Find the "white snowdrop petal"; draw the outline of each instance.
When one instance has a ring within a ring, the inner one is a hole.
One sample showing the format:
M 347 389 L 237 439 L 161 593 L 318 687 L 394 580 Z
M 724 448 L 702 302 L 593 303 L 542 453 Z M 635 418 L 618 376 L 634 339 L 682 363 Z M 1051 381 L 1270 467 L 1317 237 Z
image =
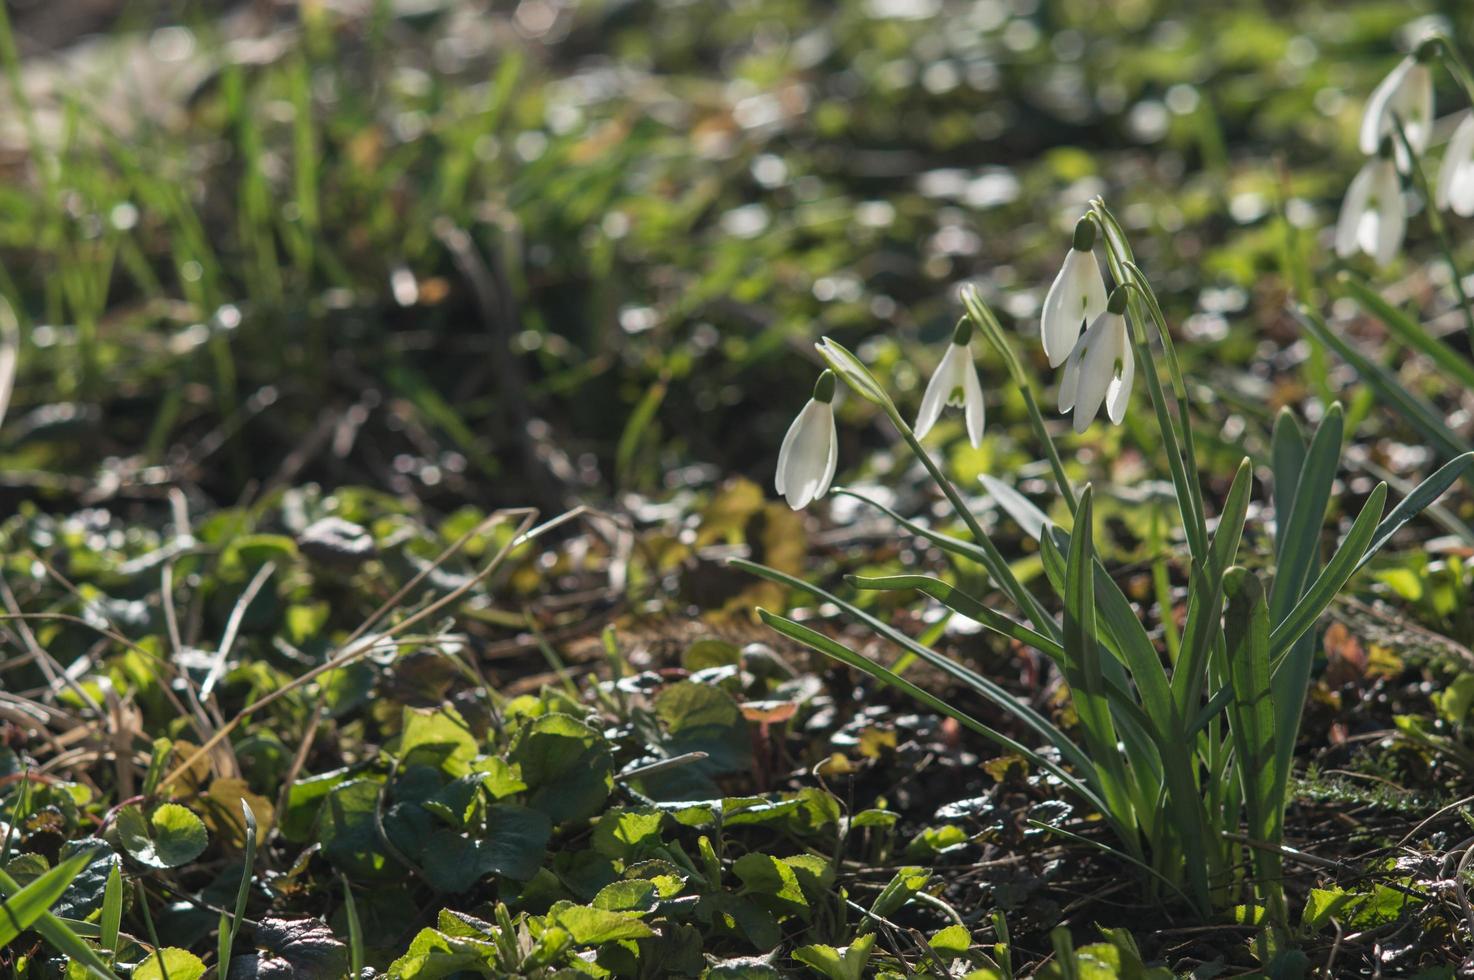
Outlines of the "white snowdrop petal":
M 984 431 L 985 415 L 985 404 L 982 390 L 975 366 L 968 351 L 968 356 L 963 378 L 965 422 L 970 442 L 975 449 L 980 447 Z
M 1435 193 L 1435 204 L 1439 209 L 1446 210 L 1452 207 L 1456 189 L 1464 178 L 1474 170 L 1474 113 L 1466 113 L 1448 144 L 1440 167 L 1438 181 Z
M 1122 319 L 1118 314 L 1106 313 L 1089 327 L 1089 341 L 1081 360 L 1074 404 L 1074 428 L 1077 433 L 1084 432 L 1096 414 L 1115 375 L 1115 364 L 1119 353 L 1114 321 Z
M 1359 148 L 1363 154 L 1370 156 L 1376 153 L 1383 136 L 1392 130 L 1389 110 L 1399 96 L 1415 63 L 1414 58 L 1406 57 L 1375 88 L 1367 101 L 1359 134 Z
M 775 486 L 794 510 L 802 509 L 827 490 L 837 464 L 837 437 L 832 407 L 829 403 L 811 399 L 801 411 L 790 428 L 781 448 Z
M 1400 183 L 1396 169 L 1390 161 L 1383 161 L 1378 171 L 1374 193 L 1376 197 L 1375 208 L 1376 218 L 1373 242 L 1363 242 L 1364 247 L 1375 259 L 1379 265 L 1387 265 L 1396 257 L 1403 240 L 1406 221 Z
M 1366 212 L 1374 181 L 1376 160 L 1366 162 L 1353 178 L 1345 194 L 1338 220 L 1335 237 L 1335 249 L 1338 256 L 1343 259 L 1350 258 L 1357 250 L 1363 216 Z
M 924 438 L 930 431 L 939 417 L 950 393 L 950 387 L 944 371 L 946 357 L 929 381 L 923 396 L 914 428 L 914 434 L 919 439 Z
M 1121 371 L 1119 377 L 1112 382 L 1107 394 L 1106 406 L 1109 419 L 1114 424 L 1119 425 L 1123 421 L 1134 379 L 1135 362 L 1134 353 L 1125 334 L 1125 325 L 1123 320 L 1121 326 L 1121 336 L 1118 342 L 1121 354 Z
M 1058 389 L 1058 408 L 1061 413 L 1068 413 L 1075 405 L 1080 363 L 1091 335 L 1088 329 L 1078 339 L 1062 371 Z
M 1068 356 L 1085 323 L 1089 323 L 1097 298 L 1100 309 L 1104 310 L 1104 284 L 1092 252 L 1083 252 L 1071 247 L 1046 297 L 1041 316 L 1041 340 L 1051 367 L 1058 367 Z

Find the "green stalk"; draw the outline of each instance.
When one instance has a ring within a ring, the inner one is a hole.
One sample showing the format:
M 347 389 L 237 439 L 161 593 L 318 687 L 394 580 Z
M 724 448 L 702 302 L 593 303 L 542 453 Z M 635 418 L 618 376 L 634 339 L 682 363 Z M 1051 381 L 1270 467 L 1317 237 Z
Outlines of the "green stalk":
M 1051 468 L 1057 488 L 1072 514 L 1077 510 L 1078 502 L 1034 394 L 1032 385 L 999 322 L 974 288 L 963 291 L 964 306 L 979 331 L 1001 356 L 1012 381 L 1024 397 L 1027 415 L 1035 437 L 1041 445 Z
M 1131 285 L 1130 311 L 1134 342 L 1145 376 L 1165 448 L 1190 550 L 1194 558 L 1204 561 L 1208 547 L 1206 524 L 1188 410 L 1186 385 L 1164 317 L 1150 285 L 1135 264 L 1130 247 L 1119 224 L 1100 199 L 1092 202 L 1092 213 L 1102 228 L 1108 263 L 1117 285 Z M 1150 318 L 1162 343 L 1170 380 L 1178 405 L 1178 424 L 1174 422 L 1168 409 L 1158 373 L 1159 368 L 1143 325 Z M 1179 437 L 1177 424 L 1183 429 Z
M 1471 345 L 1474 345 L 1474 309 L 1465 290 L 1461 271 L 1455 258 L 1451 242 L 1419 158 L 1408 140 L 1402 121 L 1395 112 L 1392 116 L 1393 128 L 1404 151 L 1407 155 L 1409 172 L 1424 203 L 1429 225 L 1434 234 L 1443 258 L 1449 268 Z
M 982 563 L 994 580 L 1015 602 L 1038 631 L 1056 640 L 1062 637 L 1061 627 L 1044 609 L 1037 599 L 1019 582 L 1006 561 L 973 515 L 953 483 L 943 473 L 916 437 L 910 426 L 901 416 L 897 407 L 861 361 L 852 352 L 826 337 L 817 347 L 828 364 L 857 394 L 881 408 L 948 500 L 959 518 L 965 523 L 981 551 Z

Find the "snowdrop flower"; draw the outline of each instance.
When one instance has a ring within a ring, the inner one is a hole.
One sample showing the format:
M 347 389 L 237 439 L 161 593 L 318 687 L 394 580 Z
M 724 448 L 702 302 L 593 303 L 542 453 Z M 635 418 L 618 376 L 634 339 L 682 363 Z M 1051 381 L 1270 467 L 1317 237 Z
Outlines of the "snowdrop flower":
M 1123 419 L 1134 377 L 1134 354 L 1129 341 L 1125 316 L 1127 294 L 1124 287 L 1118 287 L 1111 295 L 1104 312 L 1096 317 L 1077 342 L 1065 365 L 1059 391 L 1060 412 L 1074 411 L 1073 428 L 1079 434 L 1089 427 L 1103 401 L 1111 423 L 1119 425 Z
M 1448 145 L 1441 166 L 1435 196 L 1436 205 L 1439 209 L 1448 210 L 1465 217 L 1474 216 L 1474 113 L 1466 115 L 1457 128 Z
M 1394 135 L 1393 116 L 1400 120 L 1408 143 L 1416 153 L 1421 153 L 1426 148 L 1432 125 L 1434 109 L 1433 83 L 1429 63 L 1438 53 L 1438 40 L 1430 39 L 1420 44 L 1415 53 L 1404 58 L 1373 91 L 1367 103 L 1359 134 L 1359 145 L 1362 152 L 1369 156 L 1377 153 L 1384 138 Z M 1399 164 L 1406 165 L 1404 148 L 1400 144 L 1397 148 Z
M 984 428 L 985 405 L 970 345 L 973 327 L 971 321 L 965 318 L 959 322 L 947 351 L 926 388 L 914 429 L 915 436 L 919 439 L 924 438 L 934 425 L 945 405 L 963 408 L 969 439 L 974 448 L 980 447 Z
M 1395 257 L 1403 242 L 1406 220 L 1400 179 L 1393 158 L 1390 139 L 1384 139 L 1378 155 L 1367 161 L 1351 182 L 1344 198 L 1335 234 L 1335 248 L 1339 258 L 1348 259 L 1359 250 L 1374 258 L 1378 265 L 1387 265 Z
M 1059 367 L 1069 356 L 1082 329 L 1105 311 L 1107 302 L 1105 283 L 1092 250 L 1096 233 L 1094 222 L 1087 215 L 1076 224 L 1072 246 L 1044 301 L 1041 319 L 1041 340 L 1051 368 Z
M 816 383 L 812 397 L 790 426 L 780 450 L 775 481 L 776 492 L 784 496 L 792 509 L 798 510 L 827 493 L 835 473 L 837 462 L 837 434 L 832 405 L 836 384 L 836 376 L 831 370 L 825 370 Z

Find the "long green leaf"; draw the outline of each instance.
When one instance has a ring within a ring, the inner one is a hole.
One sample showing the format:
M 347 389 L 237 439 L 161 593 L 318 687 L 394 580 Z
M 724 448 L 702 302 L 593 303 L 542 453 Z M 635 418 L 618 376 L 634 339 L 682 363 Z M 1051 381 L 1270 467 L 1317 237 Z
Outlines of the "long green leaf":
M 1273 691 L 1277 714 L 1276 729 L 1277 744 L 1276 765 L 1282 776 L 1287 779 L 1304 704 L 1316 645 L 1309 630 L 1358 567 L 1375 531 L 1385 503 L 1387 484 L 1378 484 L 1334 555 L 1291 612 L 1273 630 L 1270 637 L 1271 656 L 1274 660 Z
M 97 856 L 97 851 L 82 851 L 72 856 L 39 876 L 35 880 L 13 892 L 6 888 L 6 897 L 0 901 L 0 950 L 8 945 L 22 932 L 32 927 L 57 902 L 70 884 Z
M 1349 293 L 1362 307 L 1379 320 L 1403 343 L 1428 357 L 1439 367 L 1466 389 L 1474 388 L 1474 363 L 1428 332 L 1426 328 L 1409 315 L 1392 305 L 1363 280 L 1349 272 L 1343 271 L 1338 278 Z
M 1273 699 L 1269 637 L 1269 614 L 1262 585 L 1249 570 L 1235 566 L 1224 575 L 1223 585 L 1228 604 L 1224 616 L 1227 657 L 1233 693 L 1229 731 L 1237 758 L 1237 770 L 1250 837 L 1272 846 L 1253 849 L 1252 856 L 1259 888 L 1272 915 L 1283 924 L 1282 862 L 1278 848 L 1282 834 L 1283 788 L 1286 782 L 1277 767 L 1276 708 Z
M 973 619 L 998 633 L 1028 645 L 1049 657 L 1064 669 L 1065 659 L 1063 648 L 1056 642 L 1035 632 L 1027 627 L 984 607 L 980 601 L 951 585 L 933 577 L 915 574 L 880 577 L 847 576 L 846 580 L 859 589 L 882 591 L 915 590 L 934 599 L 960 615 Z M 1118 707 L 1145 731 L 1151 731 L 1151 723 L 1120 678 L 1106 676 L 1107 692 L 1111 698 L 1113 707 Z
M 1097 793 L 1073 774 L 1031 749 L 984 724 L 960 709 L 920 688 L 879 664 L 861 655 L 830 638 L 788 618 L 760 608 L 756 611 L 764 623 L 785 636 L 858 670 L 900 691 L 937 712 L 953 718 L 965 726 L 1010 751 L 1018 754 L 1055 776 L 1114 824 L 1113 816 Z M 1094 774 L 1087 760 L 1085 773 Z
M 1309 333 L 1334 350 L 1352 366 L 1383 402 L 1393 408 L 1446 458 L 1451 458 L 1474 450 L 1472 446 L 1452 431 L 1436 408 L 1424 399 L 1410 391 L 1391 373 L 1365 356 L 1350 343 L 1328 327 L 1318 313 L 1301 305 L 1290 308 L 1293 316 Z
M 1118 739 L 1105 691 L 1104 679 L 1096 633 L 1096 611 L 1094 593 L 1093 517 L 1092 488 L 1087 484 L 1080 496 L 1067 559 L 1064 598 L 1063 644 L 1067 659 L 1076 669 L 1067 671 L 1074 706 L 1092 755 L 1097 759 L 1097 770 L 1104 796 L 1120 824 L 1134 830 L 1138 821 L 1129 796 L 1126 768 L 1117 746 Z
M 1245 456 L 1236 472 L 1210 544 L 1208 567 L 1209 574 L 1221 577 L 1234 560 L 1241 540 L 1252 486 L 1252 461 Z
M 1134 680 L 1140 692 L 1144 711 L 1152 718 L 1142 732 L 1153 741 L 1158 741 L 1156 733 L 1172 730 L 1170 701 L 1167 697 L 1167 683 L 1160 657 L 1137 612 L 1103 564 L 1097 558 L 1094 563 L 1093 585 L 1098 625 L 1103 625 L 1107 648 L 1113 653 L 1113 659 L 1101 662 L 1107 687 L 1127 688 L 1130 680 Z M 1065 591 L 1066 565 L 1064 554 L 1070 547 L 1071 535 L 1052 525 L 1041 539 L 1041 555 L 1048 579 L 1062 597 Z
M 1276 558 L 1283 552 L 1285 531 L 1293 505 L 1301 471 L 1308 449 L 1304 434 L 1290 408 L 1282 408 L 1276 417 L 1273 428 L 1271 446 L 1275 532 L 1274 538 Z
M 1448 488 L 1474 465 L 1474 453 L 1465 453 L 1446 463 L 1409 493 L 1379 524 L 1365 553 L 1357 564 L 1358 569 L 1364 565 L 1408 522 L 1436 501 Z
M 1283 620 L 1275 626 L 1271 638 L 1271 649 L 1277 657 L 1311 627 L 1346 582 L 1359 567 L 1377 531 L 1387 494 L 1387 484 L 1379 482 L 1330 561 Z
M 1313 436 L 1298 479 L 1293 503 L 1284 524 L 1283 541 L 1273 583 L 1270 602 L 1270 614 L 1273 622 L 1280 623 L 1300 597 L 1319 555 L 1319 541 L 1339 461 L 1344 427 L 1344 411 L 1339 403 L 1332 404 Z
M 831 491 L 834 496 L 850 496 L 880 510 L 907 530 L 929 541 L 945 551 L 966 558 L 986 567 L 988 556 L 979 548 L 970 542 L 928 528 L 906 518 L 885 505 L 851 488 L 839 487 Z
M 1006 616 L 987 608 L 981 601 L 950 584 L 934 577 L 917 574 L 872 577 L 853 575 L 846 576 L 846 581 L 858 589 L 876 591 L 915 590 L 936 600 L 954 612 L 974 620 L 997 633 L 1025 644 L 1058 661 L 1063 658 L 1063 649 L 1057 642 Z
M 829 602 L 876 633 L 972 688 L 978 694 L 1014 716 L 1031 729 L 1042 739 L 1059 750 L 1064 758 L 1082 771 L 1091 771 L 1093 767 L 1088 758 L 1069 737 L 1050 721 L 1030 706 L 989 679 L 947 658 L 866 612 L 823 589 L 775 569 L 734 557 L 729 564 L 776 583 L 805 592 L 822 601 Z

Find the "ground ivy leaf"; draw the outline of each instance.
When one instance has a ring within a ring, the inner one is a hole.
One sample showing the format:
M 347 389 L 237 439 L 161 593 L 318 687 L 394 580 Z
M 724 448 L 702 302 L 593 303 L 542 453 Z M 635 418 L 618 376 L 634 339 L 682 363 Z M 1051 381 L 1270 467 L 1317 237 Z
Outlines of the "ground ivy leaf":
M 356 779 L 334 787 L 324 800 L 318 835 L 325 856 L 341 869 L 356 876 L 369 877 L 383 877 L 388 869 L 388 860 L 375 823 L 374 815 L 378 800 L 381 784 L 372 779 Z
M 117 841 L 134 860 L 150 868 L 163 869 L 178 867 L 197 858 L 208 846 L 208 835 L 204 824 L 198 816 L 181 804 L 167 803 L 160 806 L 147 818 L 136 804 L 127 806 L 118 812 L 114 827 Z
M 529 805 L 546 813 L 555 823 L 588 818 L 599 810 L 613 787 L 613 760 L 603 736 L 575 718 L 565 714 L 553 713 L 535 719 L 517 733 L 508 759 L 519 767 L 530 790 Z
M 412 759 L 419 764 L 436 766 L 453 775 L 464 775 L 478 751 L 478 744 L 464 719 L 454 708 L 447 705 L 430 711 L 405 706 L 402 715 L 402 729 L 396 753 L 404 766 Z
M 629 809 L 614 808 L 601 815 L 594 826 L 591 843 L 594 850 L 609 857 L 627 859 L 651 845 L 658 844 L 660 840 L 659 831 L 664 816 L 660 811 L 648 808 Z
M 548 921 L 566 930 L 577 945 L 590 946 L 615 941 L 654 937 L 655 932 L 635 915 L 627 913 L 561 902 L 554 905 L 548 914 Z
M 440 830 L 431 835 L 423 851 L 422 868 L 434 886 L 444 891 L 459 892 L 467 890 L 484 877 L 492 874 L 523 881 L 532 879 L 541 865 L 552 829 L 548 817 L 542 812 L 510 804 L 500 804 L 488 808 L 486 829 L 483 834 L 471 837 L 448 830 Z
M 780 910 L 792 911 L 807 915 L 809 911 L 809 905 L 795 870 L 786 863 L 766 854 L 751 851 L 734 862 L 733 870 L 744 885 L 747 892 L 763 899 Z
M 612 883 L 602 888 L 592 901 L 592 905 L 596 908 L 619 912 L 627 912 L 638 915 L 643 915 L 653 911 L 658 906 L 660 898 L 657 885 L 654 881 L 643 879 L 627 879 Z
M 807 945 L 796 950 L 792 957 L 832 980 L 862 980 L 872 947 L 876 939 L 876 934 L 872 933 L 858 939 L 851 946 L 840 949 L 821 944 Z
M 971 945 L 971 937 L 967 929 L 959 924 L 953 924 L 939 931 L 930 937 L 928 944 L 932 950 L 944 957 L 960 957 L 966 954 Z
M 132 975 L 135 980 L 200 980 L 206 972 L 206 966 L 197 956 L 183 949 L 172 947 L 166 947 L 152 953 L 137 966 Z

